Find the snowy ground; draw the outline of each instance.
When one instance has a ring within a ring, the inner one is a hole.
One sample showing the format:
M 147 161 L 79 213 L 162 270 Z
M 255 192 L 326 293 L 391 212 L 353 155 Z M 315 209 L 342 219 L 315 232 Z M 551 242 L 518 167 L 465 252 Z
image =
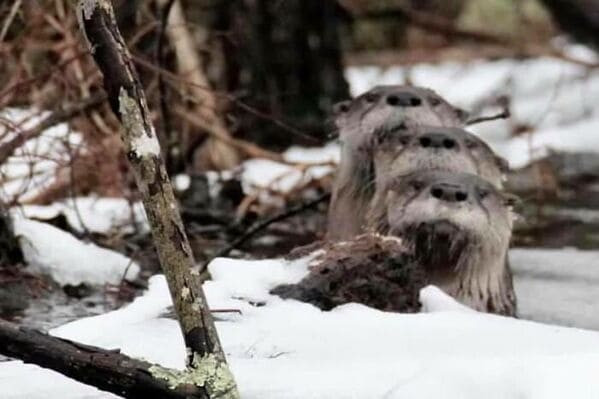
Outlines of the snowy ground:
M 297 281 L 305 272 L 307 262 L 287 263 L 275 260 L 253 261 L 218 259 L 209 266 L 214 279 L 204 285 L 212 308 L 239 308 L 244 314 L 227 316 L 216 323 L 243 398 L 482 398 L 599 398 L 599 387 L 596 376 L 599 371 L 599 332 L 559 327 L 461 310 L 452 300 L 431 287 L 423 291 L 422 301 L 437 312 L 410 315 L 385 313 L 355 304 L 346 305 L 325 313 L 310 305 L 294 301 L 284 301 L 268 294 L 269 289 L 280 283 Z M 75 321 L 51 331 L 56 335 L 108 348 L 120 348 L 126 353 L 171 367 L 183 367 L 184 351 L 177 324 L 172 320 L 159 317 L 171 302 L 163 276 L 151 278 L 149 291 L 125 308 L 103 315 Z M 523 312 L 568 318 L 568 308 L 580 306 L 580 298 L 576 298 L 567 306 L 565 296 L 553 296 L 554 292 L 567 286 L 569 279 L 576 280 L 577 271 L 546 291 L 542 301 L 537 290 L 529 289 L 536 283 L 542 283 L 548 275 L 579 258 L 581 264 L 599 259 L 599 252 L 570 252 L 561 257 L 549 251 L 516 250 L 511 256 L 518 275 L 530 270 L 527 262 L 537 258 L 536 269 L 537 279 L 531 274 L 517 284 Z M 111 397 L 52 372 L 18 362 L 0 364 L 0 385 L 3 389 L 2 398 L 94 398 Z M 597 292 L 593 298 L 588 291 L 586 301 L 597 303 Z M 250 306 L 249 301 L 266 303 L 260 307 Z

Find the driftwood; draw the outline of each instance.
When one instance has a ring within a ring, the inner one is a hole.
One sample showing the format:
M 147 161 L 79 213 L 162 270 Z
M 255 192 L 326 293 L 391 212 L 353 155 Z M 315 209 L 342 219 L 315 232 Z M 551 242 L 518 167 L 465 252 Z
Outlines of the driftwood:
M 198 268 L 194 267 L 195 263 L 161 154 L 161 150 L 149 113 L 144 93 L 123 38 L 118 29 L 110 0 L 79 0 L 77 10 L 79 23 L 95 61 L 104 76 L 104 85 L 111 108 L 123 125 L 122 136 L 149 221 L 160 262 L 167 281 L 182 332 L 188 355 L 188 366 L 185 371 L 176 373 L 162 368 L 148 368 L 146 364 L 124 357 L 115 362 L 113 358 L 100 356 L 96 358 L 85 353 L 80 344 L 64 342 L 66 353 L 52 350 L 52 354 L 42 350 L 50 341 L 40 345 L 27 336 L 29 332 L 3 324 L 4 331 L 0 338 L 3 344 L 0 351 L 10 356 L 16 356 L 46 367 L 55 366 L 57 371 L 70 372 L 72 377 L 110 391 L 131 397 L 143 397 L 125 388 L 131 380 L 111 379 L 116 371 L 126 371 L 120 366 L 133 365 L 149 372 L 139 371 L 139 378 L 149 380 L 140 385 L 160 385 L 161 379 L 167 382 L 172 390 L 188 389 L 184 386 L 192 383 L 194 391 L 179 397 L 206 398 L 239 398 L 234 380 L 229 370 L 201 284 Z M 70 356 L 81 353 L 100 362 L 97 369 L 78 368 L 69 366 Z M 165 395 L 143 395 L 144 397 L 168 397 Z
M 116 351 L 85 345 L 56 337 L 0 320 L 0 354 L 17 358 L 27 363 L 31 363 L 54 370 L 76 380 L 115 394 L 129 398 L 193 398 L 202 397 L 202 393 L 200 388 L 190 383 L 184 383 L 174 386 L 173 382 L 178 376 L 182 376 L 183 372 L 160 367 L 147 362 L 131 358 Z M 156 378 L 156 375 L 166 376 L 171 374 L 172 379 L 162 378 Z

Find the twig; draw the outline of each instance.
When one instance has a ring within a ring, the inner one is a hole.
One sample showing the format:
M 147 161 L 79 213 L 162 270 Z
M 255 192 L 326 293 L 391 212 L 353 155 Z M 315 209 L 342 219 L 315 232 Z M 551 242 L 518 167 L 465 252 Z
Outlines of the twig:
M 287 209 L 271 217 L 255 223 L 239 236 L 229 244 L 220 250 L 208 261 L 203 264 L 201 268 L 201 274 L 205 271 L 209 263 L 215 258 L 228 255 L 232 250 L 237 248 L 256 234 L 274 223 L 288 218 L 298 214 L 323 202 L 328 200 L 330 197 L 330 193 L 325 193 L 312 200 Z
M 0 32 L 0 43 L 3 41 L 14 18 L 17 12 L 20 7 L 22 0 L 16 0 L 13 4 L 13 5 L 7 18 L 6 19 L 2 29 Z
M 506 119 L 510 117 L 511 115 L 508 109 L 504 109 L 499 113 L 494 115 L 486 116 L 482 116 L 471 119 L 466 122 L 467 127 L 468 126 L 484 122 L 496 120 L 501 119 Z
M 74 117 L 79 113 L 84 112 L 101 104 L 106 100 L 106 93 L 98 93 L 75 104 L 70 105 L 53 112 L 38 124 L 32 128 L 21 132 L 11 140 L 5 143 L 0 146 L 0 164 L 4 163 L 12 154 L 28 140 L 38 136 L 47 129 Z

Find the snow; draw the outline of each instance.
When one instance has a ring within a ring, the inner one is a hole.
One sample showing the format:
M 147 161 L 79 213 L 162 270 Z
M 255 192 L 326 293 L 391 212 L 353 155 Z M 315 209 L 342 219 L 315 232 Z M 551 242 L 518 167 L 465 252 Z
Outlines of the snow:
M 161 151 L 160 144 L 154 130 L 152 128 L 151 137 L 144 133 L 138 136 L 132 138 L 131 148 L 139 157 L 146 156 L 155 156 L 160 155 Z
M 70 226 L 78 232 L 109 233 L 117 229 L 128 233 L 134 230 L 133 221 L 141 231 L 148 231 L 149 227 L 143 206 L 141 202 L 131 203 L 124 198 L 92 197 L 75 197 L 56 202 L 49 205 L 22 205 L 12 209 L 12 215 L 21 216 L 32 219 L 48 220 L 56 217 L 61 214 L 65 216 Z
M 50 275 L 59 285 L 75 285 L 86 283 L 97 285 L 106 284 L 119 284 L 123 278 L 132 280 L 136 278 L 140 270 L 139 265 L 122 254 L 98 246 L 92 243 L 86 243 L 79 240 L 72 235 L 48 224 L 18 217 L 14 221 L 14 230 L 19 239 L 24 256 L 30 270 Z
M 430 313 L 410 314 L 385 313 L 357 304 L 346 304 L 326 313 L 310 305 L 269 295 L 269 290 L 278 284 L 298 281 L 305 274 L 311 258 L 290 262 L 279 260 L 247 261 L 218 258 L 209 265 L 214 280 L 204 284 L 210 307 L 239 309 L 243 314 L 217 314 L 217 327 L 243 398 L 461 398 L 595 398 L 599 396 L 596 374 L 599 364 L 599 333 L 480 313 L 466 309 L 434 287 L 427 287 L 421 291 L 421 299 Z M 160 317 L 171 302 L 164 276 L 151 277 L 148 291 L 126 307 L 103 315 L 82 319 L 51 330 L 54 335 L 108 348 L 119 348 L 125 353 L 170 367 L 183 368 L 185 352 L 176 321 Z M 511 252 L 511 260 L 516 272 L 516 285 L 523 313 L 556 315 L 569 312 L 555 305 L 568 302 L 565 296 L 540 295 L 529 286 L 550 279 L 562 280 L 563 288 L 577 290 L 577 279 L 584 278 L 583 266 L 599 259 L 599 251 L 568 250 L 560 257 L 559 251 L 518 249 Z M 3 398 L 102 398 L 113 397 L 47 370 L 12 361 L 0 364 L 0 384 L 3 388 Z M 580 294 L 589 303 L 599 301 L 599 292 L 584 290 Z M 561 277 L 550 276 L 555 270 L 563 270 Z M 579 306 L 576 298 L 569 306 Z
M 282 154 L 287 163 L 276 162 L 272 160 L 255 158 L 246 161 L 241 165 L 242 171 L 241 177 L 245 193 L 263 192 L 265 189 L 284 194 L 314 179 L 319 179 L 334 172 L 333 165 L 339 161 L 339 146 L 335 143 L 329 143 L 323 147 L 317 148 L 310 148 L 292 147 Z M 288 163 L 295 163 L 299 165 L 292 165 Z
M 65 122 L 45 130 L 40 136 L 29 140 L 0 166 L 0 199 L 9 200 L 16 198 L 22 201 L 33 198 L 45 188 L 51 185 L 59 169 L 70 162 L 70 154 L 78 152 L 78 147 L 82 141 L 82 137 L 80 133 L 72 131 Z M 22 131 L 32 128 L 49 115 L 49 112 L 34 109 L 28 110 L 9 108 L 0 110 L 0 118 L 17 127 L 16 131 L 5 129 L 4 124 L 0 124 L 0 144 L 8 142 Z

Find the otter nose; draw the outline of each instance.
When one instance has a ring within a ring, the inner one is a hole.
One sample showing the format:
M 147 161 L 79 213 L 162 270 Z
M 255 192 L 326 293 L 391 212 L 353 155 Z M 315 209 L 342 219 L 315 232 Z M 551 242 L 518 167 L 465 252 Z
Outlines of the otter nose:
M 465 186 L 443 183 L 438 183 L 431 187 L 430 193 L 433 197 L 438 199 L 442 201 L 453 202 L 462 202 L 468 199 L 468 191 Z
M 400 92 L 398 93 L 391 94 L 386 97 L 386 101 L 388 105 L 394 106 L 405 107 L 415 107 L 421 105 L 422 101 L 419 97 L 410 93 L 404 92 Z
M 441 133 L 429 133 L 420 137 L 419 142 L 422 148 L 443 148 L 450 149 L 457 148 L 457 144 L 456 140 L 449 136 L 445 134 Z

